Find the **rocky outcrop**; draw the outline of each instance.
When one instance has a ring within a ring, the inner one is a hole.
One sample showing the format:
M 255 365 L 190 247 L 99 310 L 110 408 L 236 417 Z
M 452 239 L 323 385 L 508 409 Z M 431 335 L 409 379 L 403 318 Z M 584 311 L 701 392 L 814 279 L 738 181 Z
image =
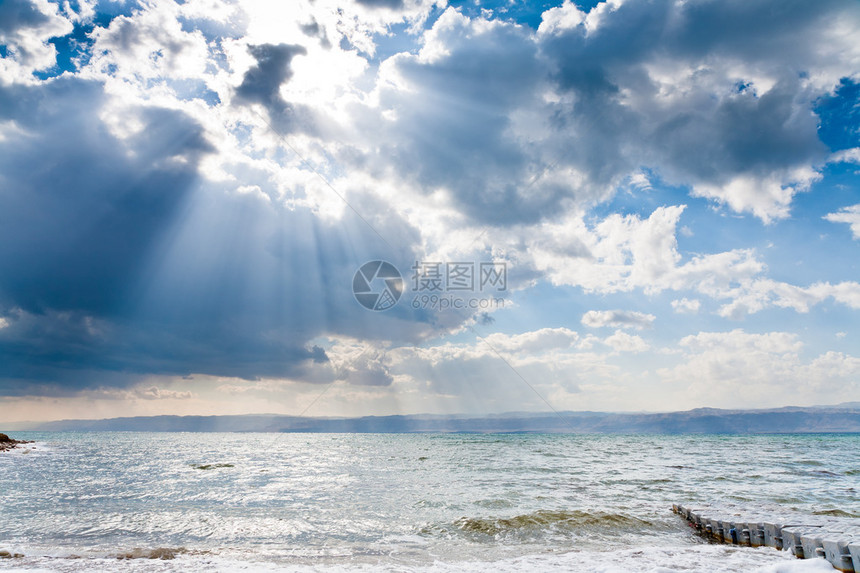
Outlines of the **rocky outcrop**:
M 4 452 L 12 449 L 16 447 L 21 444 L 32 443 L 32 441 L 20 440 L 16 440 L 3 433 L 0 433 L 0 452 Z
M 0 551 L 0 559 L 22 558 L 25 555 L 18 553 L 12 553 L 8 551 L 4 550 Z

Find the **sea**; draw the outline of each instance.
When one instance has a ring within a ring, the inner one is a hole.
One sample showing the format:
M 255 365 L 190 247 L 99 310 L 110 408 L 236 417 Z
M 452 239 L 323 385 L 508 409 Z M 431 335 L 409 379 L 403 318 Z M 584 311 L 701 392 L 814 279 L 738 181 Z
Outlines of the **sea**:
M 0 570 L 68 572 L 89 571 L 169 572 L 238 571 L 482 572 L 486 571 L 649 572 L 745 572 L 780 573 L 834 571 L 823 559 L 798 560 L 782 550 L 719 545 L 701 538 L 670 509 L 673 503 L 738 508 L 762 514 L 860 518 L 860 435 L 755 435 L 367 434 L 139 433 L 134 432 L 40 433 L 14 432 L 14 437 L 35 442 L 0 455 L 0 549 L 18 557 L 0 558 Z

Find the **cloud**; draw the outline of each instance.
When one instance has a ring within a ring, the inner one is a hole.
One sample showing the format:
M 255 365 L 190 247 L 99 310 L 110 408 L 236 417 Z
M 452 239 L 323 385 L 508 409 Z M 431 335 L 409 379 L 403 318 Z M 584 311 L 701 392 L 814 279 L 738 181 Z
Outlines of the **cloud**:
M 621 330 L 617 330 L 614 334 L 606 338 L 604 343 L 609 346 L 614 350 L 620 352 L 635 352 L 633 353 L 643 352 L 649 349 L 649 345 L 639 336 L 629 334 Z
M 672 307 L 676 313 L 691 314 L 697 314 L 702 303 L 697 299 L 691 299 L 683 298 L 678 300 L 673 300 L 671 303 Z
M 456 207 L 470 217 L 482 222 L 501 224 L 517 221 L 536 221 L 555 211 L 571 191 L 556 183 L 527 184 L 543 167 L 541 159 L 522 146 L 514 116 L 519 108 L 531 108 L 538 99 L 542 72 L 537 63 L 537 48 L 526 28 L 508 23 L 472 20 L 449 7 L 425 34 L 422 48 L 418 54 L 399 53 L 380 65 L 374 100 L 379 104 L 354 110 L 363 141 L 354 143 L 362 150 L 361 161 L 379 173 L 393 175 L 421 195 L 443 192 Z
M 546 224 L 528 238 L 525 252 L 502 233 L 487 233 L 489 242 L 518 255 L 519 261 L 532 263 L 537 271 L 555 284 L 577 286 L 588 292 L 610 293 L 640 290 L 649 295 L 664 291 L 691 292 L 723 302 L 717 313 L 728 318 L 739 319 L 767 308 L 789 308 L 799 312 L 808 312 L 811 307 L 830 299 L 856 309 L 859 285 L 851 280 L 838 283 L 821 282 L 800 286 L 766 278 L 767 267 L 752 248 L 697 255 L 685 260 L 677 248 L 676 230 L 685 206 L 658 207 L 648 216 L 612 214 L 588 227 L 582 216 L 570 217 L 556 223 Z M 672 304 L 676 311 L 681 307 Z
M 546 405 L 535 391 L 558 408 L 570 408 L 582 402 L 581 385 L 600 387 L 609 383 L 622 370 L 603 355 L 592 352 L 582 343 L 577 333 L 564 328 L 545 328 L 516 334 L 496 333 L 487 337 L 487 343 L 480 341 L 457 344 L 446 343 L 423 347 L 396 347 L 387 352 L 390 371 L 396 382 L 395 386 L 407 399 L 411 388 L 419 387 L 425 397 L 424 411 L 431 405 L 445 405 L 461 412 L 465 408 L 482 411 L 502 411 L 514 409 L 545 409 Z M 616 333 L 605 343 L 617 352 L 638 351 L 647 347 L 641 339 Z M 499 358 L 497 351 L 504 355 L 504 361 Z
M 658 207 L 648 216 L 611 214 L 589 227 L 582 215 L 571 216 L 556 223 L 546 224 L 528 236 L 526 253 L 517 243 L 511 244 L 504 233 L 489 234 L 490 240 L 520 254 L 519 260 L 533 263 L 539 273 L 556 284 L 578 286 L 587 292 L 614 293 L 640 289 L 648 294 L 669 290 L 680 291 L 695 290 L 705 295 L 716 298 L 739 294 L 735 286 L 748 283 L 764 271 L 765 267 L 750 248 L 707 254 L 699 254 L 685 260 L 677 248 L 676 229 L 685 206 Z
M 337 339 L 326 355 L 330 360 L 335 379 L 345 380 L 351 384 L 362 386 L 390 386 L 393 382 L 390 367 L 391 361 L 385 349 L 377 347 L 370 343 L 349 339 Z
M 809 189 L 810 185 L 820 178 L 819 174 L 811 168 L 800 168 L 791 172 L 773 173 L 767 176 L 740 175 L 716 185 L 705 183 L 697 185 L 693 191 L 693 195 L 709 198 L 728 205 L 735 211 L 740 212 L 748 211 L 759 217 L 766 223 L 770 223 L 774 219 L 789 217 L 789 208 L 795 194 Z
M 325 223 L 306 208 L 291 209 L 239 191 L 240 183 L 206 181 L 200 174 L 201 163 L 215 152 L 205 127 L 183 110 L 117 100 L 100 82 L 65 76 L 37 86 L 0 86 L 0 122 L 13 121 L 23 136 L 0 140 L 0 185 L 15 192 L 0 194 L 0 315 L 7 326 L 0 330 L 0 388 L 5 393 L 60 392 L 103 385 L 130 386 L 146 374 L 183 375 L 198 373 L 242 378 L 281 377 L 326 382 L 334 375 L 320 372 L 320 351 L 307 342 L 325 332 L 411 340 L 432 327 L 401 308 L 379 317 L 360 309 L 344 286 L 372 247 L 353 240 L 345 253 L 346 234 L 364 233 L 363 223 L 353 217 Z M 115 110 L 122 110 L 119 130 L 110 121 Z M 400 223 L 392 217 L 387 228 L 394 234 Z
M 32 73 L 57 64 L 56 36 L 75 42 L 84 13 L 40 1 L 2 3 L 0 11 L 0 174 L 0 387 L 5 392 L 61 392 L 98 387 L 133 388 L 146 374 L 227 376 L 238 380 L 337 383 L 367 393 L 402 387 L 420 397 L 423 383 L 437 398 L 462 393 L 461 383 L 474 385 L 479 396 L 511 373 L 486 344 L 419 346 L 430 338 L 456 331 L 473 316 L 424 313 L 400 306 L 383 315 L 368 313 L 355 304 L 347 285 L 358 264 L 384 256 L 405 270 L 418 257 L 452 254 L 511 262 L 511 291 L 522 292 L 537 286 L 578 288 L 585 294 L 673 292 L 675 312 L 698 312 L 701 298 L 716 300 L 719 317 L 739 319 L 771 307 L 806 312 L 825 300 L 860 309 L 860 285 L 852 281 L 796 284 L 769 279 L 764 256 L 744 245 L 722 252 L 696 252 L 676 235 L 708 237 L 695 208 L 637 201 L 669 189 L 772 223 L 789 216 L 796 194 L 813 188 L 827 162 L 853 160 L 854 150 L 831 153 L 818 136 L 818 103 L 858 70 L 860 10 L 854 2 L 777 3 L 652 1 L 601 3 L 587 13 L 569 2 L 545 12 L 539 28 L 428 2 L 379 0 L 342 5 L 330 0 L 211 9 L 208 3 L 148 4 L 96 21 L 75 72 L 43 81 Z M 621 329 L 649 327 L 657 321 L 653 314 L 612 309 L 585 313 L 583 325 L 618 329 L 603 340 L 561 327 L 487 336 L 487 342 L 564 400 L 587 385 L 606 384 L 618 365 L 588 350 L 608 345 L 611 359 L 648 349 L 648 342 Z M 619 190 L 636 199 L 622 214 L 609 211 Z M 854 225 L 854 206 L 827 215 L 826 220 Z M 265 122 L 253 112 L 258 105 L 269 114 Z
M 115 17 L 106 28 L 96 27 L 91 35 L 93 40 L 91 66 L 103 73 L 131 82 L 151 80 L 162 81 L 180 80 L 191 81 L 205 79 L 210 56 L 205 36 L 200 30 L 183 29 L 179 7 L 168 4 L 158 4 L 135 10 L 131 15 Z
M 196 397 L 191 391 L 179 391 L 162 388 L 158 386 L 144 384 L 126 389 L 119 389 L 106 386 L 85 390 L 77 393 L 73 399 L 83 398 L 95 401 L 101 401 L 126 402 L 125 406 L 130 407 L 137 401 L 153 401 L 170 400 L 187 401 Z
M 191 392 L 167 390 L 153 386 L 148 388 L 136 391 L 136 397 L 147 400 L 186 400 L 192 398 L 193 394 Z
M 675 229 L 686 206 L 657 207 L 645 220 L 638 215 L 611 214 L 589 227 L 580 213 L 554 223 L 543 225 L 528 242 L 528 254 L 539 271 L 555 283 L 580 286 L 587 291 L 614 292 L 641 288 L 651 292 L 675 287 L 683 273 L 690 272 L 695 261 L 679 266 L 681 256 L 677 249 Z
M 293 73 L 289 66 L 294 56 L 307 54 L 307 50 L 301 46 L 285 44 L 276 45 L 264 44 L 257 46 L 249 46 L 249 51 L 257 63 L 245 72 L 242 82 L 236 89 L 236 97 L 242 101 L 261 104 L 268 109 L 274 106 L 283 107 L 287 104 L 280 95 L 280 86 L 292 77 Z
M 831 160 L 834 163 L 841 163 L 839 162 L 860 164 L 860 147 L 853 147 L 855 148 L 845 149 L 833 154 Z
M 402 8 L 404 4 L 404 0 L 356 0 L 359 4 L 375 8 L 386 8 L 394 10 Z
M 802 359 L 803 344 L 795 334 L 784 332 L 750 333 L 737 329 L 729 332 L 703 332 L 683 338 L 679 343 L 685 354 L 682 363 L 672 368 L 660 368 L 658 374 L 664 384 L 674 384 L 698 403 L 719 407 L 736 407 L 733 396 L 742 396 L 747 405 L 802 404 L 820 404 L 823 396 L 851 396 L 859 390 L 857 376 L 860 372 L 860 358 L 829 350 L 808 361 Z
M 597 311 L 593 310 L 585 313 L 582 318 L 582 324 L 591 328 L 614 327 L 642 329 L 651 327 L 656 318 L 654 315 L 633 311 L 612 310 L 604 311 Z
M 823 218 L 831 222 L 838 223 L 845 223 L 849 225 L 854 239 L 860 239 L 860 204 L 844 207 L 837 212 L 827 214 Z
M 155 237 L 170 224 L 186 200 L 197 175 L 196 168 L 202 156 L 211 150 L 200 126 L 182 113 L 159 107 L 131 108 L 124 119 L 140 124 L 140 131 L 121 140 L 112 135 L 98 116 L 106 97 L 99 83 L 63 77 L 43 86 L 0 86 L 0 118 L 15 121 L 26 135 L 0 142 L 0 162 L 3 186 L 16 192 L 0 194 L 0 260 L 2 289 L 6 304 L 37 314 L 49 308 L 101 313 L 121 303 L 125 287 L 140 270 Z
M 516 335 L 507 335 L 500 333 L 493 333 L 484 338 L 492 348 L 501 352 L 528 353 L 526 354 L 540 353 L 552 350 L 569 348 L 579 340 L 579 334 L 564 327 L 560 328 L 545 328 Z
M 4 46 L 6 54 L 0 61 L 0 81 L 7 83 L 15 82 L 32 83 L 34 79 L 31 74 L 36 71 L 48 69 L 56 64 L 57 49 L 47 41 L 52 38 L 69 34 L 73 28 L 73 24 L 59 13 L 57 5 L 43 0 L 6 0 L 0 6 L 0 45 Z
M 700 352 L 717 350 L 737 351 L 746 349 L 755 352 L 774 354 L 797 353 L 802 348 L 802 344 L 794 334 L 783 332 L 774 332 L 763 334 L 750 334 L 741 329 L 736 329 L 729 332 L 703 332 L 685 337 L 680 342 L 681 346 Z
M 296 131 L 308 132 L 316 130 L 316 122 L 315 114 L 308 105 L 287 101 L 281 93 L 282 86 L 290 81 L 293 76 L 292 63 L 297 56 L 302 56 L 308 53 L 304 46 L 289 44 L 262 44 L 248 46 L 248 51 L 256 62 L 244 73 L 241 83 L 235 89 L 233 103 L 238 105 L 261 104 L 266 111 L 275 134 L 282 137 Z
M 773 307 L 789 308 L 801 313 L 808 313 L 811 307 L 832 298 L 836 302 L 853 309 L 860 308 L 860 283 L 849 281 L 833 284 L 826 282 L 815 283 L 806 288 L 766 279 L 756 279 L 737 288 L 730 289 L 719 296 L 732 299 L 717 311 L 721 316 L 736 319 Z
M 571 161 L 595 183 L 611 185 L 643 164 L 653 167 L 667 182 L 691 186 L 694 196 L 708 197 L 741 212 L 750 212 L 766 222 L 787 216 L 792 197 L 817 179 L 817 169 L 826 161 L 826 147 L 818 140 L 813 93 L 825 95 L 860 62 L 860 49 L 847 38 L 860 20 L 858 7 L 835 2 L 812 6 L 794 5 L 774 16 L 768 3 L 724 2 L 689 3 L 669 1 L 601 4 L 586 14 L 570 2 L 546 12 L 537 37 L 560 96 L 554 110 L 559 132 L 566 134 Z M 819 46 L 828 41 L 827 54 L 806 47 Z

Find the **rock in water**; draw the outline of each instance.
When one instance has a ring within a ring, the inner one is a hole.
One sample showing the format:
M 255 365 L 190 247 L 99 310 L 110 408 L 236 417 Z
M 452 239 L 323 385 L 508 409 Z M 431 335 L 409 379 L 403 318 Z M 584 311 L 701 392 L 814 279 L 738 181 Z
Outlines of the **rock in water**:
M 0 452 L 10 450 L 16 447 L 21 444 L 28 443 L 32 443 L 32 441 L 20 440 L 16 440 L 10 437 L 4 433 L 0 433 Z

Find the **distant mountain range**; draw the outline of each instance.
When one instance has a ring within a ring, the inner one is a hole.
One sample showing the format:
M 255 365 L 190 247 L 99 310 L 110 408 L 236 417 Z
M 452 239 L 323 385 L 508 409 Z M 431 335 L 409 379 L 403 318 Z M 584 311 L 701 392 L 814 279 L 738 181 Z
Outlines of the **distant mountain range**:
M 799 407 L 753 410 L 730 410 L 702 408 L 681 412 L 653 413 L 562 412 L 558 413 L 509 413 L 483 416 L 467 415 L 414 415 L 368 416 L 355 418 L 299 417 L 276 415 L 177 416 L 170 415 L 89 420 L 66 420 L 45 422 L 0 423 L 0 431 L 158 431 L 215 432 L 344 432 L 367 433 L 463 432 L 480 433 L 608 433 L 617 434 L 644 433 L 667 434 L 696 433 L 744 434 L 783 433 L 860 433 L 860 401 L 831 406 Z

